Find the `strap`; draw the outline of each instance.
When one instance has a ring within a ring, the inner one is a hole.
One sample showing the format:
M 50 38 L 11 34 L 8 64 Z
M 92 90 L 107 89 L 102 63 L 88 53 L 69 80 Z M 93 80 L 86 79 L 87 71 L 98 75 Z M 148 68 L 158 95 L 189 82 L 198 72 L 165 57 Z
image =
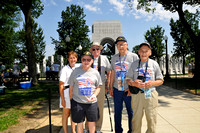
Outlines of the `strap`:
M 144 75 L 144 79 L 146 80 L 146 76 L 148 65 L 148 59 L 146 62 L 146 67 Z M 139 75 L 139 72 L 141 60 L 139 60 L 138 67 L 138 74 L 136 75 Z M 145 82 L 144 80 L 143 82 Z
M 98 59 L 98 71 L 100 74 L 101 76 L 101 54 Z
M 98 71 L 100 74 L 101 76 L 101 54 L 98 59 Z M 91 66 L 93 69 L 94 67 L 94 61 Z

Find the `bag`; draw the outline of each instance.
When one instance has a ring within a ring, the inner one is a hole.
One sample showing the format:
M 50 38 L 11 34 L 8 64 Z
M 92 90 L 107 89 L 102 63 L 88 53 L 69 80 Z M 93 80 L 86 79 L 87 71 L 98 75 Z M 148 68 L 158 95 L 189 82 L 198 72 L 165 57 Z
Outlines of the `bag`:
M 141 90 L 140 89 L 134 86 L 127 86 L 129 87 L 129 91 L 133 94 L 139 94 L 137 93 Z

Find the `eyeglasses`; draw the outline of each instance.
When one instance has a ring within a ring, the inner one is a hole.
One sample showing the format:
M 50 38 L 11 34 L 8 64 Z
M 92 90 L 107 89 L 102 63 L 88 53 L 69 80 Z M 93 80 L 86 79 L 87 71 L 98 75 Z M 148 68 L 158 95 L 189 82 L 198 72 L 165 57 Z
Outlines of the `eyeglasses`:
M 117 44 L 117 46 L 124 46 L 128 43 L 125 42 L 121 44 Z
M 95 48 L 97 49 L 93 48 L 92 51 L 98 50 L 97 51 L 101 49 L 97 48 Z
M 87 61 L 88 62 L 92 61 L 90 60 L 92 59 L 84 59 L 83 57 L 82 61 L 85 62 Z

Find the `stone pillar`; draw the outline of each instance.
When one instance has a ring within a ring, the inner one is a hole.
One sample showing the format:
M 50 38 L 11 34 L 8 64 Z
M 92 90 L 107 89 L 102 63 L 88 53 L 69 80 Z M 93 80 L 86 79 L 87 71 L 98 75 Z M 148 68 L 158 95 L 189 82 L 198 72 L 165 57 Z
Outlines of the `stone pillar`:
M 48 61 L 50 64 L 49 65 L 55 64 L 54 63 L 54 56 L 48 56 Z
M 45 57 L 42 62 L 42 69 L 41 69 L 43 74 L 44 73 L 46 72 L 46 63 L 47 65 Z

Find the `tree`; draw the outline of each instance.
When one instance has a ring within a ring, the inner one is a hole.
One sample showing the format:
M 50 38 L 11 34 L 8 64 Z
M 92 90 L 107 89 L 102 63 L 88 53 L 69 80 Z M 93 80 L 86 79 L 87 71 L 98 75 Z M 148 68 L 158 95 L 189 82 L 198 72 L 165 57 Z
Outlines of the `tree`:
M 89 30 L 88 26 L 86 24 L 86 20 L 84 20 L 85 16 L 83 9 L 79 6 L 71 4 L 73 5 L 69 6 L 71 7 L 67 6 L 65 11 L 62 11 L 61 15 L 62 21 L 60 22 L 58 22 L 58 27 L 57 31 L 59 35 L 59 41 L 51 37 L 52 39 L 52 43 L 55 44 L 55 49 L 57 54 L 66 57 L 67 53 L 72 50 L 77 52 L 79 55 L 81 54 L 79 50 L 78 52 L 78 47 L 80 44 L 83 48 L 82 51 L 84 51 L 89 48 L 90 44 L 91 44 L 87 34 L 88 34 Z M 65 40 L 68 35 L 70 38 L 70 42 L 68 42 Z
M 195 69 L 194 78 L 196 79 L 200 79 L 200 45 L 200 31 L 199 33 L 195 33 L 192 29 L 192 25 L 190 25 L 187 21 L 186 16 L 183 10 L 183 5 L 186 4 L 184 5 L 198 6 L 200 3 L 200 1 L 198 0 L 138 0 L 138 9 L 143 8 L 143 7 L 147 10 L 145 11 L 149 11 L 150 7 L 149 9 L 150 2 L 157 2 L 161 4 L 164 8 L 164 9 L 169 11 L 172 12 L 177 12 L 179 16 L 179 18 L 181 22 L 186 30 L 191 40 L 194 45 L 195 51 Z
M 0 37 L 0 61 L 8 67 L 11 67 L 13 62 L 14 62 L 15 57 L 16 53 L 16 46 L 14 45 L 15 35 L 15 28 L 18 27 L 18 23 L 19 23 L 21 19 L 20 17 L 20 13 L 16 6 L 10 5 L 7 3 L 3 1 L 0 1 Z
M 174 21 L 172 18 L 170 21 L 171 31 L 170 33 L 174 40 L 174 44 L 175 48 L 174 47 L 174 52 L 173 56 L 180 57 L 184 58 L 183 59 L 183 74 L 185 74 L 185 72 L 186 56 L 190 54 L 190 55 L 194 55 L 191 53 L 194 53 L 194 46 L 188 34 L 182 24 L 180 20 Z M 189 24 L 192 25 L 194 32 L 198 32 L 199 31 L 198 26 L 198 20 L 196 20 L 195 14 L 190 13 L 186 10 L 184 13 L 186 14 L 186 17 Z
M 33 25 L 32 24 L 32 20 L 33 18 L 37 18 L 42 14 L 43 6 L 40 0 L 1 0 L 8 3 L 11 5 L 16 6 L 23 12 L 25 20 L 25 39 L 26 43 L 25 43 L 27 51 L 28 55 L 27 53 L 28 61 L 28 65 L 29 73 L 32 78 L 32 83 L 35 85 L 37 85 L 36 70 L 36 57 L 35 52 L 33 39 L 32 30 Z
M 33 28 L 32 32 L 33 36 L 34 46 L 36 57 L 36 62 L 39 63 L 44 59 L 45 55 L 45 47 L 46 45 L 44 41 L 44 37 L 42 28 L 33 20 L 32 19 L 33 23 Z M 28 55 L 27 50 L 25 44 L 25 23 L 24 26 L 22 30 L 18 32 L 18 40 L 17 44 L 18 50 L 18 57 L 20 61 L 21 62 L 26 64 L 28 63 L 27 56 Z
M 138 50 L 139 52 L 139 45 L 135 45 L 137 46 L 133 47 L 132 51 L 133 53 L 137 53 L 139 57 Z
M 163 55 L 164 50 L 165 46 L 163 42 L 162 44 L 164 33 L 164 29 L 161 29 L 163 28 L 157 25 L 158 26 L 154 28 L 150 28 L 150 30 L 147 30 L 147 31 L 144 36 L 145 36 L 145 40 L 150 44 L 152 49 L 152 53 L 151 58 L 156 59 L 158 63 L 160 63 L 160 59 Z

